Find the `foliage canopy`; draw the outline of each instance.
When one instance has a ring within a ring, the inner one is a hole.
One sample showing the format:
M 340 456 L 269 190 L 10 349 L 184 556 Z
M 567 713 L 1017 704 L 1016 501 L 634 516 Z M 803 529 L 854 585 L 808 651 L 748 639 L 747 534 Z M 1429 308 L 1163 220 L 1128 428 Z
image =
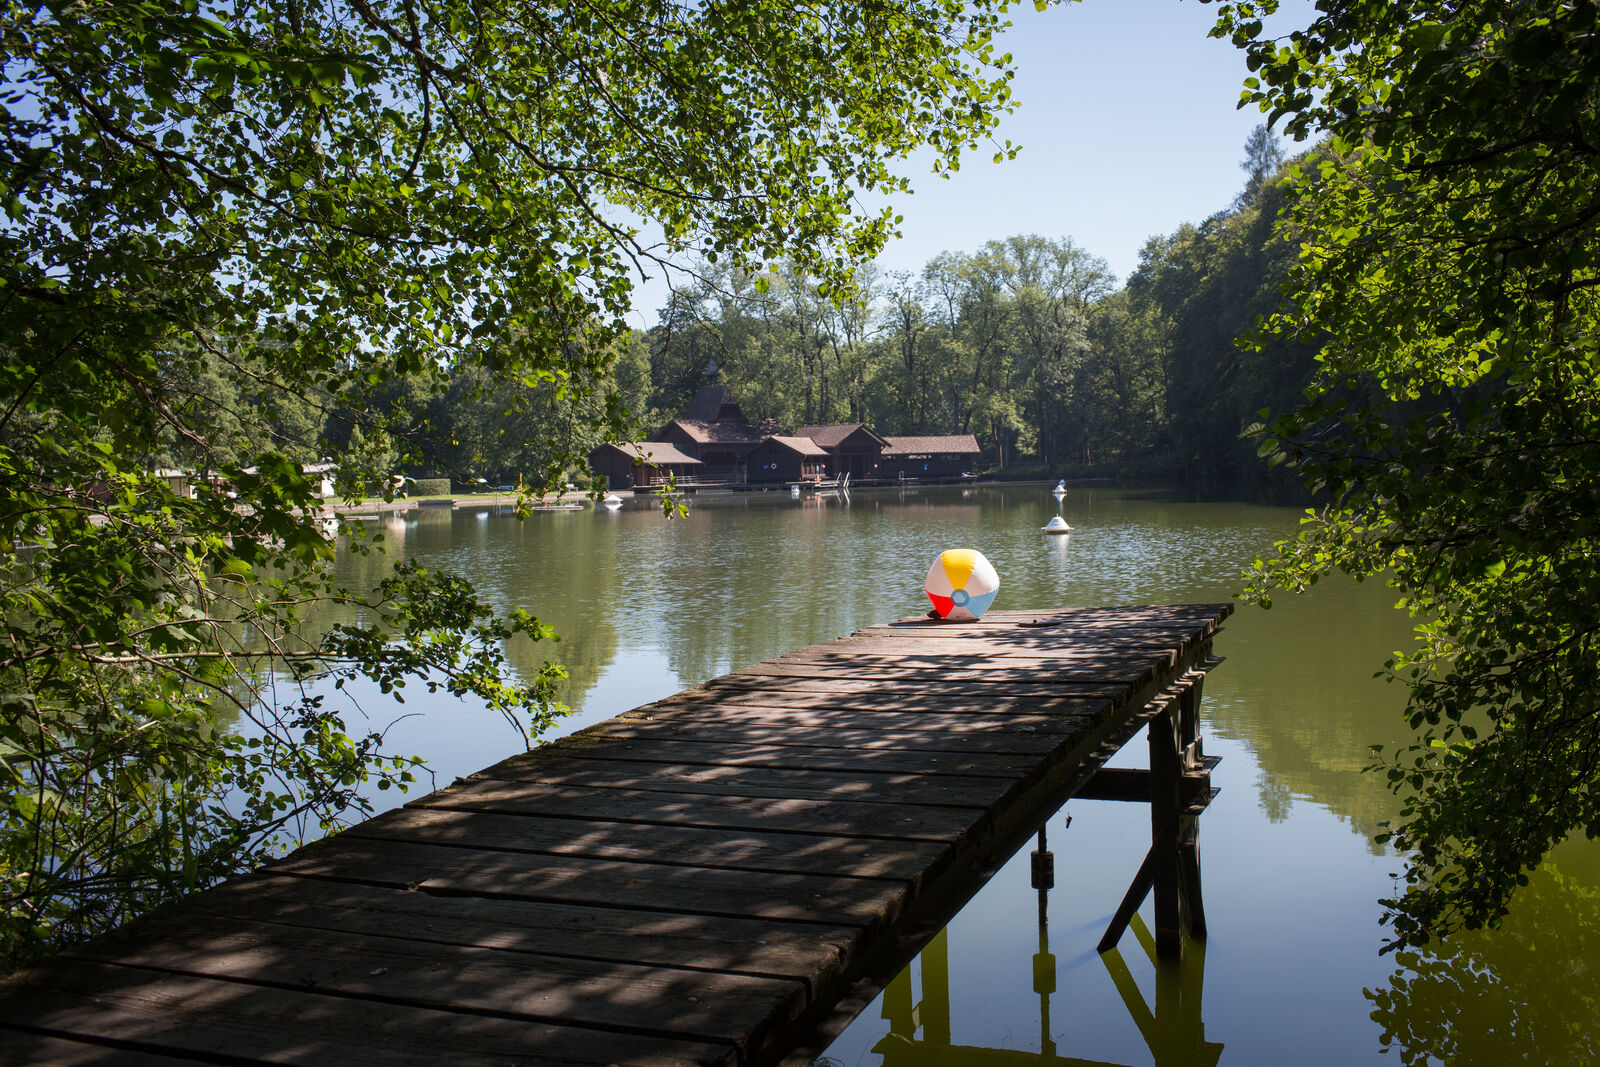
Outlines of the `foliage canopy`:
M 1270 329 L 1323 346 L 1319 384 L 1307 406 L 1265 429 L 1264 451 L 1299 468 L 1330 500 L 1258 575 L 1257 591 L 1302 588 L 1335 567 L 1361 577 L 1385 574 L 1418 619 L 1419 644 L 1391 666 L 1409 682 L 1414 744 L 1381 764 L 1406 803 L 1391 839 L 1410 856 L 1405 891 L 1387 903 L 1397 945 L 1500 921 L 1510 895 L 1554 845 L 1576 829 L 1600 836 L 1600 640 L 1594 606 L 1600 594 L 1600 273 L 1600 13 L 1590 0 L 1334 0 L 1307 29 L 1280 41 L 1263 38 L 1262 18 L 1276 3 L 1223 3 L 1217 31 L 1245 49 L 1254 75 L 1243 94 L 1298 136 L 1326 132 L 1325 152 L 1308 157 L 1293 176 L 1285 227 L 1301 249 L 1287 304 Z
M 348 493 L 387 485 L 388 462 L 427 453 L 426 401 L 452 379 L 478 380 L 483 397 L 523 388 L 583 425 L 622 433 L 629 414 L 606 383 L 633 277 L 683 250 L 742 263 L 789 255 L 830 286 L 848 285 L 850 263 L 875 254 L 895 220 L 857 210 L 858 191 L 906 188 L 896 164 L 925 145 L 944 168 L 987 136 L 1008 103 L 1009 60 L 992 49 L 1004 3 L 922 0 L 858 3 L 411 0 L 5 0 L 0 5 L 0 209 L 0 628 L 0 953 L 7 961 L 102 928 L 163 897 L 232 873 L 298 837 L 334 826 L 369 777 L 403 785 L 411 761 L 383 755 L 379 733 L 353 736 L 334 707 L 300 682 L 325 671 L 373 677 L 386 692 L 417 678 L 492 702 L 533 733 L 550 722 L 555 669 L 517 681 L 505 669 L 503 642 L 549 632 L 522 609 L 486 604 L 458 579 L 400 563 L 379 590 L 336 588 L 307 460 L 334 455 Z M 343 604 L 352 620 L 321 630 L 303 625 L 317 603 Z M 186 466 L 198 485 L 192 497 L 154 474 L 161 461 Z

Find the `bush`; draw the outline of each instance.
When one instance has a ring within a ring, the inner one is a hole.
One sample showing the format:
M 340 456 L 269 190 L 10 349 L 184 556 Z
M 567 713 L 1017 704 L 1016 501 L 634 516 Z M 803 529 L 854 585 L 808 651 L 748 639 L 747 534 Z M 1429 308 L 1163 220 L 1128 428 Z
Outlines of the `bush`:
M 451 496 L 451 484 L 449 478 L 427 478 L 415 480 L 408 494 L 416 497 L 439 496 Z

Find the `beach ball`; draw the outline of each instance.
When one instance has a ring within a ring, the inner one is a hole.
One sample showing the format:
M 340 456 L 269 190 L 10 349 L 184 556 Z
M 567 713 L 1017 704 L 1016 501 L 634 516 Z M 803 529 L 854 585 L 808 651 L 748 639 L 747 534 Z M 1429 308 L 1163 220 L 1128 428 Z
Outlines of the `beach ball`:
M 989 608 L 998 590 L 999 580 L 994 567 L 980 552 L 972 549 L 952 549 L 942 552 L 930 568 L 925 583 L 925 591 L 939 617 L 951 620 L 976 620 Z

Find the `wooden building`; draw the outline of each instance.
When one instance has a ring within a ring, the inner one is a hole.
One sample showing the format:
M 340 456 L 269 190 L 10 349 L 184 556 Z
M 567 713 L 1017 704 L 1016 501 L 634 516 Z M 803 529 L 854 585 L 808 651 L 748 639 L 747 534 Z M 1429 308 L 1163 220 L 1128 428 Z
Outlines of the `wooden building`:
M 762 434 L 754 427 L 701 422 L 680 418 L 675 419 L 655 435 L 655 439 L 671 444 L 684 454 L 694 456 L 707 468 L 715 468 L 728 474 L 745 465 L 747 457 L 762 441 Z M 729 477 L 724 479 L 736 481 L 743 479 Z
M 862 423 L 807 426 L 797 430 L 795 436 L 811 439 L 828 454 L 828 473 L 835 477 L 848 473 L 854 479 L 881 477 L 880 466 L 882 454 L 888 443 L 887 439 Z
M 604 477 L 610 489 L 650 487 L 665 484 L 671 477 L 681 482 L 695 477 L 703 466 L 700 460 L 684 453 L 668 442 L 648 441 L 641 443 L 619 444 L 604 444 L 591 451 L 588 462 L 595 473 Z
M 810 438 L 773 435 L 767 438 L 748 454 L 746 461 L 749 482 L 778 484 L 821 480 L 825 474 L 828 453 Z
M 194 486 L 195 476 L 192 472 L 186 470 L 169 468 L 158 468 L 153 472 L 156 478 L 165 481 L 170 491 L 176 496 L 182 498 L 192 498 L 196 495 Z
M 697 392 L 683 412 L 654 435 L 654 439 L 674 445 L 680 451 L 701 461 L 704 467 L 699 476 L 705 479 L 732 482 L 747 482 L 746 462 L 749 455 L 763 440 L 763 431 L 746 419 L 732 390 L 720 382 L 719 371 L 714 360 L 707 367 L 707 381 Z
M 981 450 L 974 434 L 929 436 L 889 436 L 881 457 L 879 477 L 910 479 L 951 478 L 971 475 L 980 458 Z

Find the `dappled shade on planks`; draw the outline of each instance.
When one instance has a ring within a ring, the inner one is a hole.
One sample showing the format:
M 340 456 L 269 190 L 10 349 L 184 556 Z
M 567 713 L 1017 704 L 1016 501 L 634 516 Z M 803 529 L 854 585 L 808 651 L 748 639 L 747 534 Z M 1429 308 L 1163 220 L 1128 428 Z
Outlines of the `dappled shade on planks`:
M 165 908 L 0 986 L 0 1062 L 163 1062 L 167 1054 L 292 1062 L 767 1063 L 804 1041 L 846 995 L 879 982 L 1136 729 L 1144 704 L 1205 659 L 1227 604 L 990 614 L 967 625 L 907 619 L 757 664 L 504 761 L 237 880 Z

